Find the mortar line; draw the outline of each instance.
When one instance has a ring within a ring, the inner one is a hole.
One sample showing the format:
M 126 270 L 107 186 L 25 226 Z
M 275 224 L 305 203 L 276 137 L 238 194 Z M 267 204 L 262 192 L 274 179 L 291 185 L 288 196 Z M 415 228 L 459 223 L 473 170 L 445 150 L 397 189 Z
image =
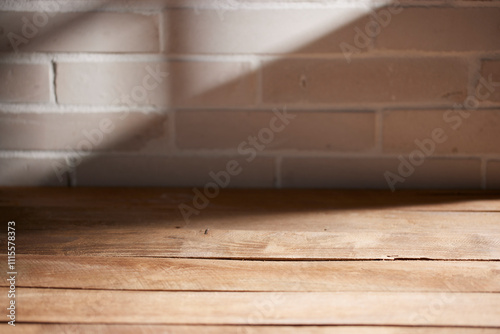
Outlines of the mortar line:
M 50 96 L 49 101 L 57 105 L 58 103 L 57 99 L 56 82 L 57 71 L 56 67 L 56 63 L 53 59 L 50 63 L 49 70 L 49 92 Z
M 165 52 L 165 16 L 164 11 L 160 11 L 158 15 L 158 25 L 159 51 L 162 54 L 166 53 Z

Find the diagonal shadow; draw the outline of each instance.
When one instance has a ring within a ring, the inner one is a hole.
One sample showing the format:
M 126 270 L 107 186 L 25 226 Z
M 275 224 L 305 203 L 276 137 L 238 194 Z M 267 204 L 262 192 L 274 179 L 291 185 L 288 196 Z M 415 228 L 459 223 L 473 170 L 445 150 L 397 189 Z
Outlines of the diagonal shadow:
M 209 181 L 208 172 L 218 167 L 207 158 L 207 165 L 201 165 L 196 161 L 189 166 L 190 171 L 200 176 L 186 184 L 181 178 L 185 170 L 181 168 L 175 168 L 176 172 L 172 172 L 169 159 L 176 154 L 167 150 L 158 159 L 141 162 L 141 156 L 129 156 L 114 164 L 105 164 L 110 168 L 103 172 L 101 166 L 113 159 L 116 153 L 121 154 L 135 153 L 149 145 L 151 141 L 162 137 L 165 127 L 166 117 L 159 115 L 152 120 L 139 122 L 98 146 L 93 152 L 99 154 L 84 157 L 76 170 L 84 167 L 96 173 L 95 185 L 100 185 L 103 179 L 112 179 L 106 186 L 200 186 Z M 163 105 L 167 108 L 173 108 L 180 112 L 185 109 L 199 108 L 203 101 L 219 100 L 232 92 L 239 82 L 255 79 L 256 73 L 276 70 L 288 61 L 277 58 L 266 62 L 262 68 L 254 70 L 245 77 L 239 77 L 200 92 L 193 96 L 189 96 L 179 99 L 178 92 L 185 90 L 197 79 L 192 72 L 172 69 Z M 364 27 L 370 19 L 370 15 L 363 15 L 343 24 L 313 40 L 309 40 L 298 48 L 289 51 L 281 56 L 286 57 L 290 55 L 305 55 L 318 52 L 336 50 L 341 42 L 352 43 L 353 30 L 359 27 Z M 166 10 L 166 23 L 171 24 L 168 50 L 172 55 L 185 53 L 187 45 L 182 42 L 185 34 L 195 22 L 185 21 L 180 25 L 171 17 L 172 11 L 185 9 Z M 56 38 L 59 31 L 79 22 L 84 22 L 92 13 L 86 12 L 65 22 L 55 25 L 53 29 L 44 32 L 38 44 Z M 310 90 L 307 78 L 295 77 L 289 79 L 288 83 L 300 92 Z M 375 195 L 369 198 L 375 202 L 344 203 L 342 208 L 377 208 Z M 416 201 L 421 204 L 430 203 L 441 203 L 441 201 L 461 201 L 463 197 L 432 198 L 425 196 Z M 318 205 L 308 202 L 308 208 L 339 210 L 331 203 Z M 394 206 L 406 205 L 416 198 L 401 202 L 400 196 L 394 196 Z M 40 138 L 36 138 L 31 147 L 26 145 L 25 149 L 42 149 L 36 144 L 44 141 Z M 246 106 L 225 105 L 221 108 L 242 107 L 250 109 L 257 106 L 255 101 Z M 181 197 L 180 203 L 192 203 L 192 193 L 188 191 L 189 195 Z M 260 210 L 256 206 L 256 211 L 266 215 L 270 208 L 259 204 Z M 150 175 L 147 179 L 134 180 L 137 174 Z M 358 95 L 358 100 L 354 99 L 355 103 L 364 103 L 363 95 Z M 154 155 L 155 150 L 146 150 L 143 156 Z M 346 68 L 345 60 L 341 59 L 337 66 Z M 47 132 L 42 137 L 50 137 L 53 133 Z M 170 174 L 161 171 L 170 168 Z M 175 92 L 169 91 L 175 84 Z M 156 148 L 163 143 L 157 141 Z M 457 96 L 447 96 L 453 100 Z M 207 30 L 206 35 L 210 36 L 211 32 Z M 248 135 L 242 134 L 242 140 Z M 76 143 L 82 137 L 74 139 Z M 218 205 L 211 203 L 210 207 Z M 221 127 L 218 131 L 225 131 Z M 207 38 L 207 44 L 211 41 Z M 305 136 L 302 140 L 308 140 Z

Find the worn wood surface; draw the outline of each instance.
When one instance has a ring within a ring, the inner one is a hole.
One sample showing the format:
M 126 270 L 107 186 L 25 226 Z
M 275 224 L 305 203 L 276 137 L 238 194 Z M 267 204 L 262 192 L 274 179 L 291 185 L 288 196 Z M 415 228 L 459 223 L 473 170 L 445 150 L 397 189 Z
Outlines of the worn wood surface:
M 20 255 L 17 260 L 19 287 L 71 288 L 133 290 L 198 291 L 322 291 L 340 292 L 342 291 L 433 292 L 500 292 L 500 262 L 476 261 L 248 261 L 193 259 L 110 257 L 95 257 Z M 0 286 L 7 286 L 7 281 L 0 281 Z M 7 261 L 4 255 L 0 261 Z
M 399 258 L 403 259 L 476 260 L 500 260 L 500 233 L 496 232 L 500 227 L 500 223 L 498 228 L 487 229 L 483 232 L 459 232 L 450 226 L 446 228 L 411 232 L 400 231 L 396 228 L 389 232 L 358 229 L 342 232 L 272 231 L 232 230 L 211 228 L 203 230 L 185 229 L 177 230 L 157 227 L 149 229 L 143 226 L 139 229 L 115 226 L 111 228 L 74 228 L 74 234 L 68 234 L 67 230 L 25 230 L 19 240 L 20 254 L 66 255 L 87 256 L 122 256 L 196 258 L 265 259 L 308 259 L 312 260 L 371 259 L 388 259 Z
M 448 327 L 435 327 L 371 326 L 267 326 L 254 325 L 250 326 L 226 325 L 156 325 L 146 324 L 148 325 L 94 324 L 26 324 L 13 328 L 0 324 L 0 329 L 2 333 L 34 334 L 42 333 L 117 334 L 115 333 L 132 334 L 144 333 L 149 334 L 169 334 L 173 333 L 186 334 L 196 333 L 203 334 L 299 334 L 303 333 L 318 334 L 328 334 L 332 333 L 341 334 L 426 334 L 430 333 L 443 334 L 497 334 L 500 330 L 493 328 L 470 328 Z
M 480 323 L 484 326 L 500 326 L 500 294 L 490 293 L 451 293 L 365 292 L 240 292 L 130 291 L 102 290 L 18 288 L 17 302 L 20 322 L 34 322 L 57 323 L 61 321 L 79 323 L 123 323 L 192 324 L 228 324 L 251 325 L 263 324 L 272 325 L 288 324 L 297 325 L 338 325 L 345 324 L 368 325 L 424 325 L 447 326 L 474 326 Z M 7 288 L 0 288 L 0 301 L 6 305 Z
M 0 332 L 37 333 L 324 333 L 500 333 L 500 192 L 434 191 L 406 191 L 402 192 L 306 190 L 225 190 L 197 215 L 185 222 L 178 208 L 179 203 L 192 205 L 193 193 L 188 189 L 86 189 L 0 188 L 0 220 L 5 224 L 0 241 L 0 249 L 7 249 L 7 221 L 16 220 L 17 304 L 17 327 L 1 325 Z M 0 280 L 0 305 L 7 305 L 7 280 Z M 6 253 L 2 253 L 0 261 L 7 262 Z

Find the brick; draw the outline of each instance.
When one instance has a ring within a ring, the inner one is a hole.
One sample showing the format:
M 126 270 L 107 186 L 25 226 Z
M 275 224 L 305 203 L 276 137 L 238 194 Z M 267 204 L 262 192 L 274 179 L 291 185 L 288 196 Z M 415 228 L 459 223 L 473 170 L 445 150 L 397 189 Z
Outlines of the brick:
M 12 158 L 0 158 L 0 186 L 67 186 L 68 183 L 65 174 L 60 182 L 52 167 L 53 160 L 47 159 Z
M 257 158 L 249 163 L 240 156 L 204 157 L 163 157 L 141 156 L 100 156 L 86 160 L 76 168 L 77 186 L 142 186 L 203 187 L 208 183 L 213 181 L 209 174 L 211 172 L 217 173 L 226 170 L 228 162 L 234 160 L 239 161 L 240 173 L 231 177 L 228 188 L 241 187 L 273 187 L 274 181 L 274 163 L 272 158 Z
M 116 150 L 135 151 L 158 152 L 166 151 L 168 141 L 167 124 L 167 116 L 150 113 L 146 114 L 135 112 L 128 113 L 68 113 L 64 114 L 54 113 L 35 114 L 27 113 L 18 114 L 0 113 L 0 149 L 7 150 L 66 150 L 70 149 L 88 151 L 112 151 Z
M 486 182 L 486 188 L 489 189 L 493 189 L 500 190 L 500 161 L 490 161 L 487 163 Z
M 483 81 L 479 81 L 476 87 L 476 97 L 481 100 L 497 102 L 500 102 L 500 60 L 483 60 L 481 66 L 481 75 L 484 80 Z
M 7 52 L 17 51 L 26 52 L 41 51 L 60 52 L 158 52 L 159 46 L 158 15 L 144 15 L 129 13 L 95 12 L 62 13 L 52 12 L 1 12 L 0 17 L 1 27 L 5 33 L 0 36 L 0 51 Z
M 448 8 L 428 7 L 426 8 L 406 8 L 398 14 L 392 16 L 389 24 L 383 28 L 376 40 L 376 45 L 379 49 L 402 50 L 449 51 L 469 51 L 474 50 L 485 51 L 500 50 L 500 8 Z
M 387 171 L 397 174 L 400 161 L 395 158 L 285 158 L 282 162 L 282 186 L 290 188 L 340 188 L 353 189 L 357 188 L 390 189 L 383 173 Z M 416 166 L 413 174 L 405 178 L 405 182 L 397 183 L 395 189 L 480 189 L 480 161 L 469 159 L 448 160 L 444 159 L 426 159 L 422 165 Z
M 373 102 L 396 103 L 414 102 L 425 103 L 444 103 L 461 102 L 466 97 L 467 87 L 467 65 L 465 61 L 458 58 L 384 58 L 355 59 L 349 64 L 344 60 L 298 59 L 285 59 L 274 62 L 268 62 L 263 70 L 263 102 L 304 104 L 367 103 Z
M 373 112 L 299 112 L 287 111 L 286 113 L 295 118 L 288 121 L 286 125 L 271 111 L 181 111 L 176 114 L 176 124 L 177 146 L 181 148 L 196 149 L 237 149 L 242 142 L 248 142 L 248 136 L 256 136 L 259 143 L 265 146 L 267 150 L 285 149 L 304 150 L 353 151 L 368 150 L 374 146 L 375 128 L 375 117 Z M 283 109 L 278 109 L 279 113 L 283 115 Z M 278 131 L 269 130 L 274 128 Z
M 263 53 L 341 53 L 340 44 L 344 42 L 352 44 L 355 36 L 355 26 L 364 29 L 367 20 L 364 15 L 366 11 L 359 8 L 309 9 L 226 10 L 222 7 L 214 10 L 176 9 L 166 11 L 164 32 L 166 49 L 167 53 L 180 54 L 188 54 L 195 53 L 204 54 Z
M 57 63 L 56 88 L 58 102 L 65 104 L 80 104 L 103 105 L 111 104 L 134 105 L 176 106 L 237 106 L 254 105 L 256 96 L 256 76 L 251 72 L 249 63 L 230 62 L 226 63 L 218 62 L 189 62 L 176 61 L 157 63 L 122 62 L 104 63 Z M 148 72 L 168 73 L 165 78 L 159 78 L 157 83 Z
M 500 148 L 498 144 L 500 140 L 500 110 L 479 110 L 463 111 L 467 118 L 462 117 L 459 112 L 451 109 L 445 110 L 399 111 L 385 112 L 383 123 L 383 147 L 385 152 L 400 152 L 409 153 L 420 148 L 415 144 L 415 140 L 423 141 L 431 140 L 433 131 L 437 129 L 442 129 L 446 140 L 432 140 L 435 144 L 435 154 L 463 154 L 500 153 Z
M 49 87 L 50 83 L 49 78 L 49 70 L 48 65 L 42 64 L 12 64 L 2 63 L 0 66 L 0 90 L 0 102 L 48 102 L 50 98 L 50 92 Z

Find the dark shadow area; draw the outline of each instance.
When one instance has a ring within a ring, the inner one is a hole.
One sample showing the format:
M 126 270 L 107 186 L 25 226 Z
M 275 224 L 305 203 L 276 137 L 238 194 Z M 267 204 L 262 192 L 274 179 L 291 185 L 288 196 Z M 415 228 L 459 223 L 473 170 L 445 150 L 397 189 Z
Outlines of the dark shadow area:
M 54 188 L 0 188 L 0 219 L 21 221 L 27 229 L 61 230 L 95 228 L 104 229 L 118 225 L 125 228 L 144 227 L 152 227 L 194 229 L 201 228 L 230 229 L 274 229 L 270 221 L 279 222 L 277 226 L 299 230 L 303 227 L 309 229 L 314 226 L 323 232 L 323 226 L 330 228 L 341 227 L 347 223 L 355 223 L 359 219 L 361 224 L 366 219 L 373 219 L 373 223 L 392 222 L 392 213 L 404 211 L 410 222 L 415 215 L 423 217 L 427 214 L 436 212 L 451 213 L 476 214 L 474 219 L 481 219 L 480 214 L 485 212 L 498 213 L 500 209 L 497 204 L 500 195 L 500 191 L 489 191 L 403 190 L 396 192 L 374 190 L 240 189 L 230 189 L 222 190 L 219 195 L 211 199 L 197 198 L 190 189 L 162 188 L 92 188 L 80 187 L 72 189 Z M 198 214 L 193 214 L 187 222 L 179 209 L 179 205 L 188 205 L 194 209 L 198 208 Z M 37 225 L 39 221 L 44 221 L 44 226 Z

